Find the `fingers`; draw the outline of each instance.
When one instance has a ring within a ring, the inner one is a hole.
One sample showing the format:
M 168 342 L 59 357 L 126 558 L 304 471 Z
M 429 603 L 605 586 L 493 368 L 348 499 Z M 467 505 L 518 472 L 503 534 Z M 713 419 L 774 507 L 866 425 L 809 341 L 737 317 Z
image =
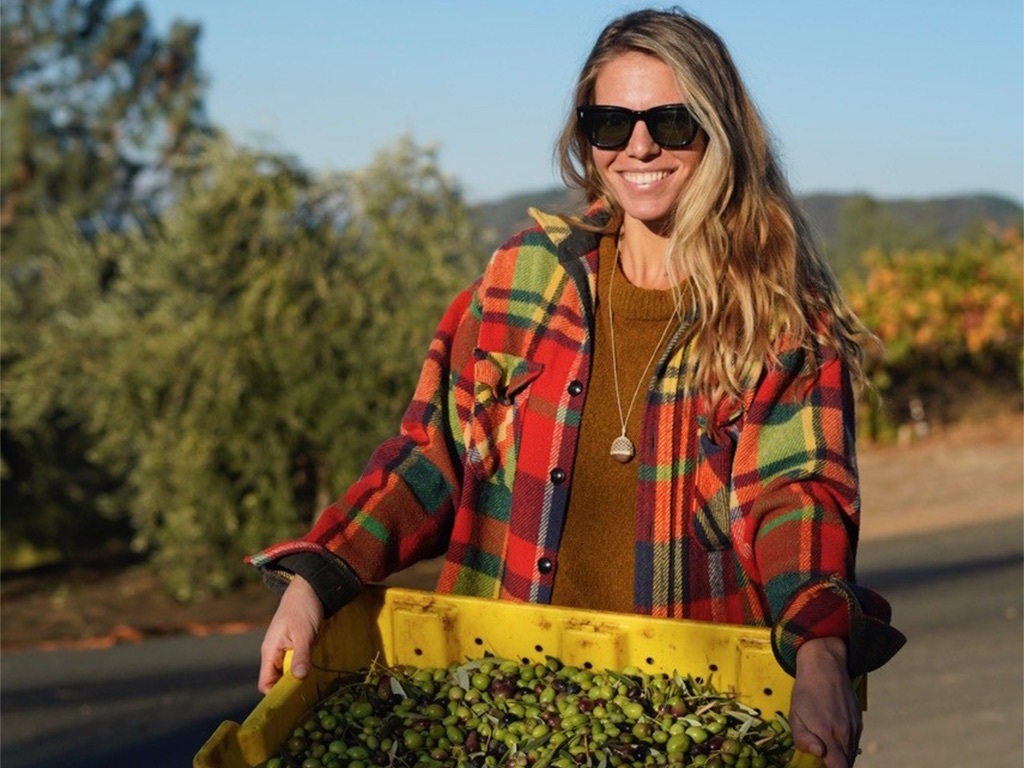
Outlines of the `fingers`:
M 293 625 L 287 624 L 288 615 L 279 612 L 271 623 L 261 647 L 261 662 L 257 688 L 265 695 L 282 676 L 284 671 L 284 658 L 288 649 L 292 649 L 290 672 L 296 678 L 304 678 L 308 673 L 311 663 L 311 645 L 316 633 L 304 622 Z
M 262 694 L 267 694 L 282 675 L 283 667 L 284 647 L 268 647 L 266 641 L 261 649 L 261 662 L 258 680 L 258 689 Z
M 827 768 L 850 768 L 857 751 L 857 745 L 859 741 L 859 728 L 855 734 L 841 728 L 836 731 L 831 730 L 826 726 L 820 727 L 813 732 L 799 716 L 793 716 L 790 723 L 792 730 L 795 749 L 822 759 Z
M 825 742 L 807 728 L 803 721 L 797 716 L 792 716 L 790 724 L 791 725 L 795 748 L 800 751 L 821 758 L 825 757 L 827 750 Z
M 821 638 L 808 641 L 798 650 L 797 671 L 791 703 L 790 719 L 795 746 L 800 750 L 821 758 L 828 768 L 850 768 L 858 747 L 862 726 L 859 702 L 847 673 L 845 645 L 834 638 Z
M 282 676 L 286 649 L 293 649 L 290 673 L 297 678 L 303 678 L 308 674 L 311 664 L 311 648 L 323 617 L 321 604 L 315 593 L 306 581 L 296 576 L 285 592 L 265 635 L 261 648 L 261 663 L 257 687 L 265 695 Z

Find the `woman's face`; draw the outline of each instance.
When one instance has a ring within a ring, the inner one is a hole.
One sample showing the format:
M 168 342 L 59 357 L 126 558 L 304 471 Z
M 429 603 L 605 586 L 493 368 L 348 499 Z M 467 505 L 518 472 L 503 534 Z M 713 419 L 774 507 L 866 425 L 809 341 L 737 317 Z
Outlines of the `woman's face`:
M 605 187 L 622 206 L 626 215 L 642 222 L 657 232 L 666 232 L 680 195 L 703 157 L 706 145 L 705 133 L 700 130 L 691 145 L 681 149 L 663 149 L 652 139 L 644 122 L 638 120 L 628 141 L 623 147 L 609 150 L 591 147 L 593 160 Z M 671 70 L 658 58 L 637 52 L 628 52 L 618 56 L 602 66 L 595 81 L 594 104 L 624 107 L 631 110 L 646 110 L 653 107 L 687 102 L 687 96 L 677 84 Z

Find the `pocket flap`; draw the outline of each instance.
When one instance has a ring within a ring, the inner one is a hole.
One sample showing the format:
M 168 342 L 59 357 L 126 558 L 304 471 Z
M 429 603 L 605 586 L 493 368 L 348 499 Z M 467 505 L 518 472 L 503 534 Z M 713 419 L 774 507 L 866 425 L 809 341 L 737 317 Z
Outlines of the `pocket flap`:
M 475 399 L 478 405 L 484 404 L 489 400 L 496 400 L 502 403 L 511 403 L 515 397 L 539 376 L 544 367 L 542 363 L 535 362 L 519 356 L 501 352 L 490 352 L 476 347 L 474 351 L 474 377 Z

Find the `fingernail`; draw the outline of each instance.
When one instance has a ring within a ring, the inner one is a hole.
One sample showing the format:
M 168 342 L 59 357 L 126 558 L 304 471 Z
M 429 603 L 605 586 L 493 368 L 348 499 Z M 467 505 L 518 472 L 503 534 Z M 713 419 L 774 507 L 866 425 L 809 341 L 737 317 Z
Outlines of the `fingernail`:
M 293 666 L 291 671 L 292 671 L 293 676 L 300 678 L 304 677 L 307 673 L 307 669 L 305 665 L 301 664 L 296 664 L 298 665 Z

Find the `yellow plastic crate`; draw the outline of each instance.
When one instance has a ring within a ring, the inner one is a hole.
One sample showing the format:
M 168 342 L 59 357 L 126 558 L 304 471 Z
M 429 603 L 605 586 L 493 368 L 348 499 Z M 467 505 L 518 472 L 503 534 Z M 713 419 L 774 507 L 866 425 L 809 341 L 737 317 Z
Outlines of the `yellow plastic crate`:
M 710 680 L 719 691 L 734 693 L 740 701 L 768 715 L 788 712 L 792 681 L 773 658 L 768 629 L 650 617 L 445 595 L 399 588 L 369 587 L 325 624 L 312 651 L 312 671 L 303 681 L 286 674 L 241 724 L 224 721 L 194 758 L 193 768 L 253 768 L 276 754 L 295 726 L 325 694 L 338 671 L 365 668 L 374 657 L 389 665 L 444 666 L 489 654 L 508 659 L 542 661 L 550 654 L 571 665 L 615 670 L 634 665 L 644 671 L 688 674 Z M 802 768 L 824 765 L 817 759 L 803 756 Z M 287 671 L 291 660 L 289 652 L 284 662 Z

